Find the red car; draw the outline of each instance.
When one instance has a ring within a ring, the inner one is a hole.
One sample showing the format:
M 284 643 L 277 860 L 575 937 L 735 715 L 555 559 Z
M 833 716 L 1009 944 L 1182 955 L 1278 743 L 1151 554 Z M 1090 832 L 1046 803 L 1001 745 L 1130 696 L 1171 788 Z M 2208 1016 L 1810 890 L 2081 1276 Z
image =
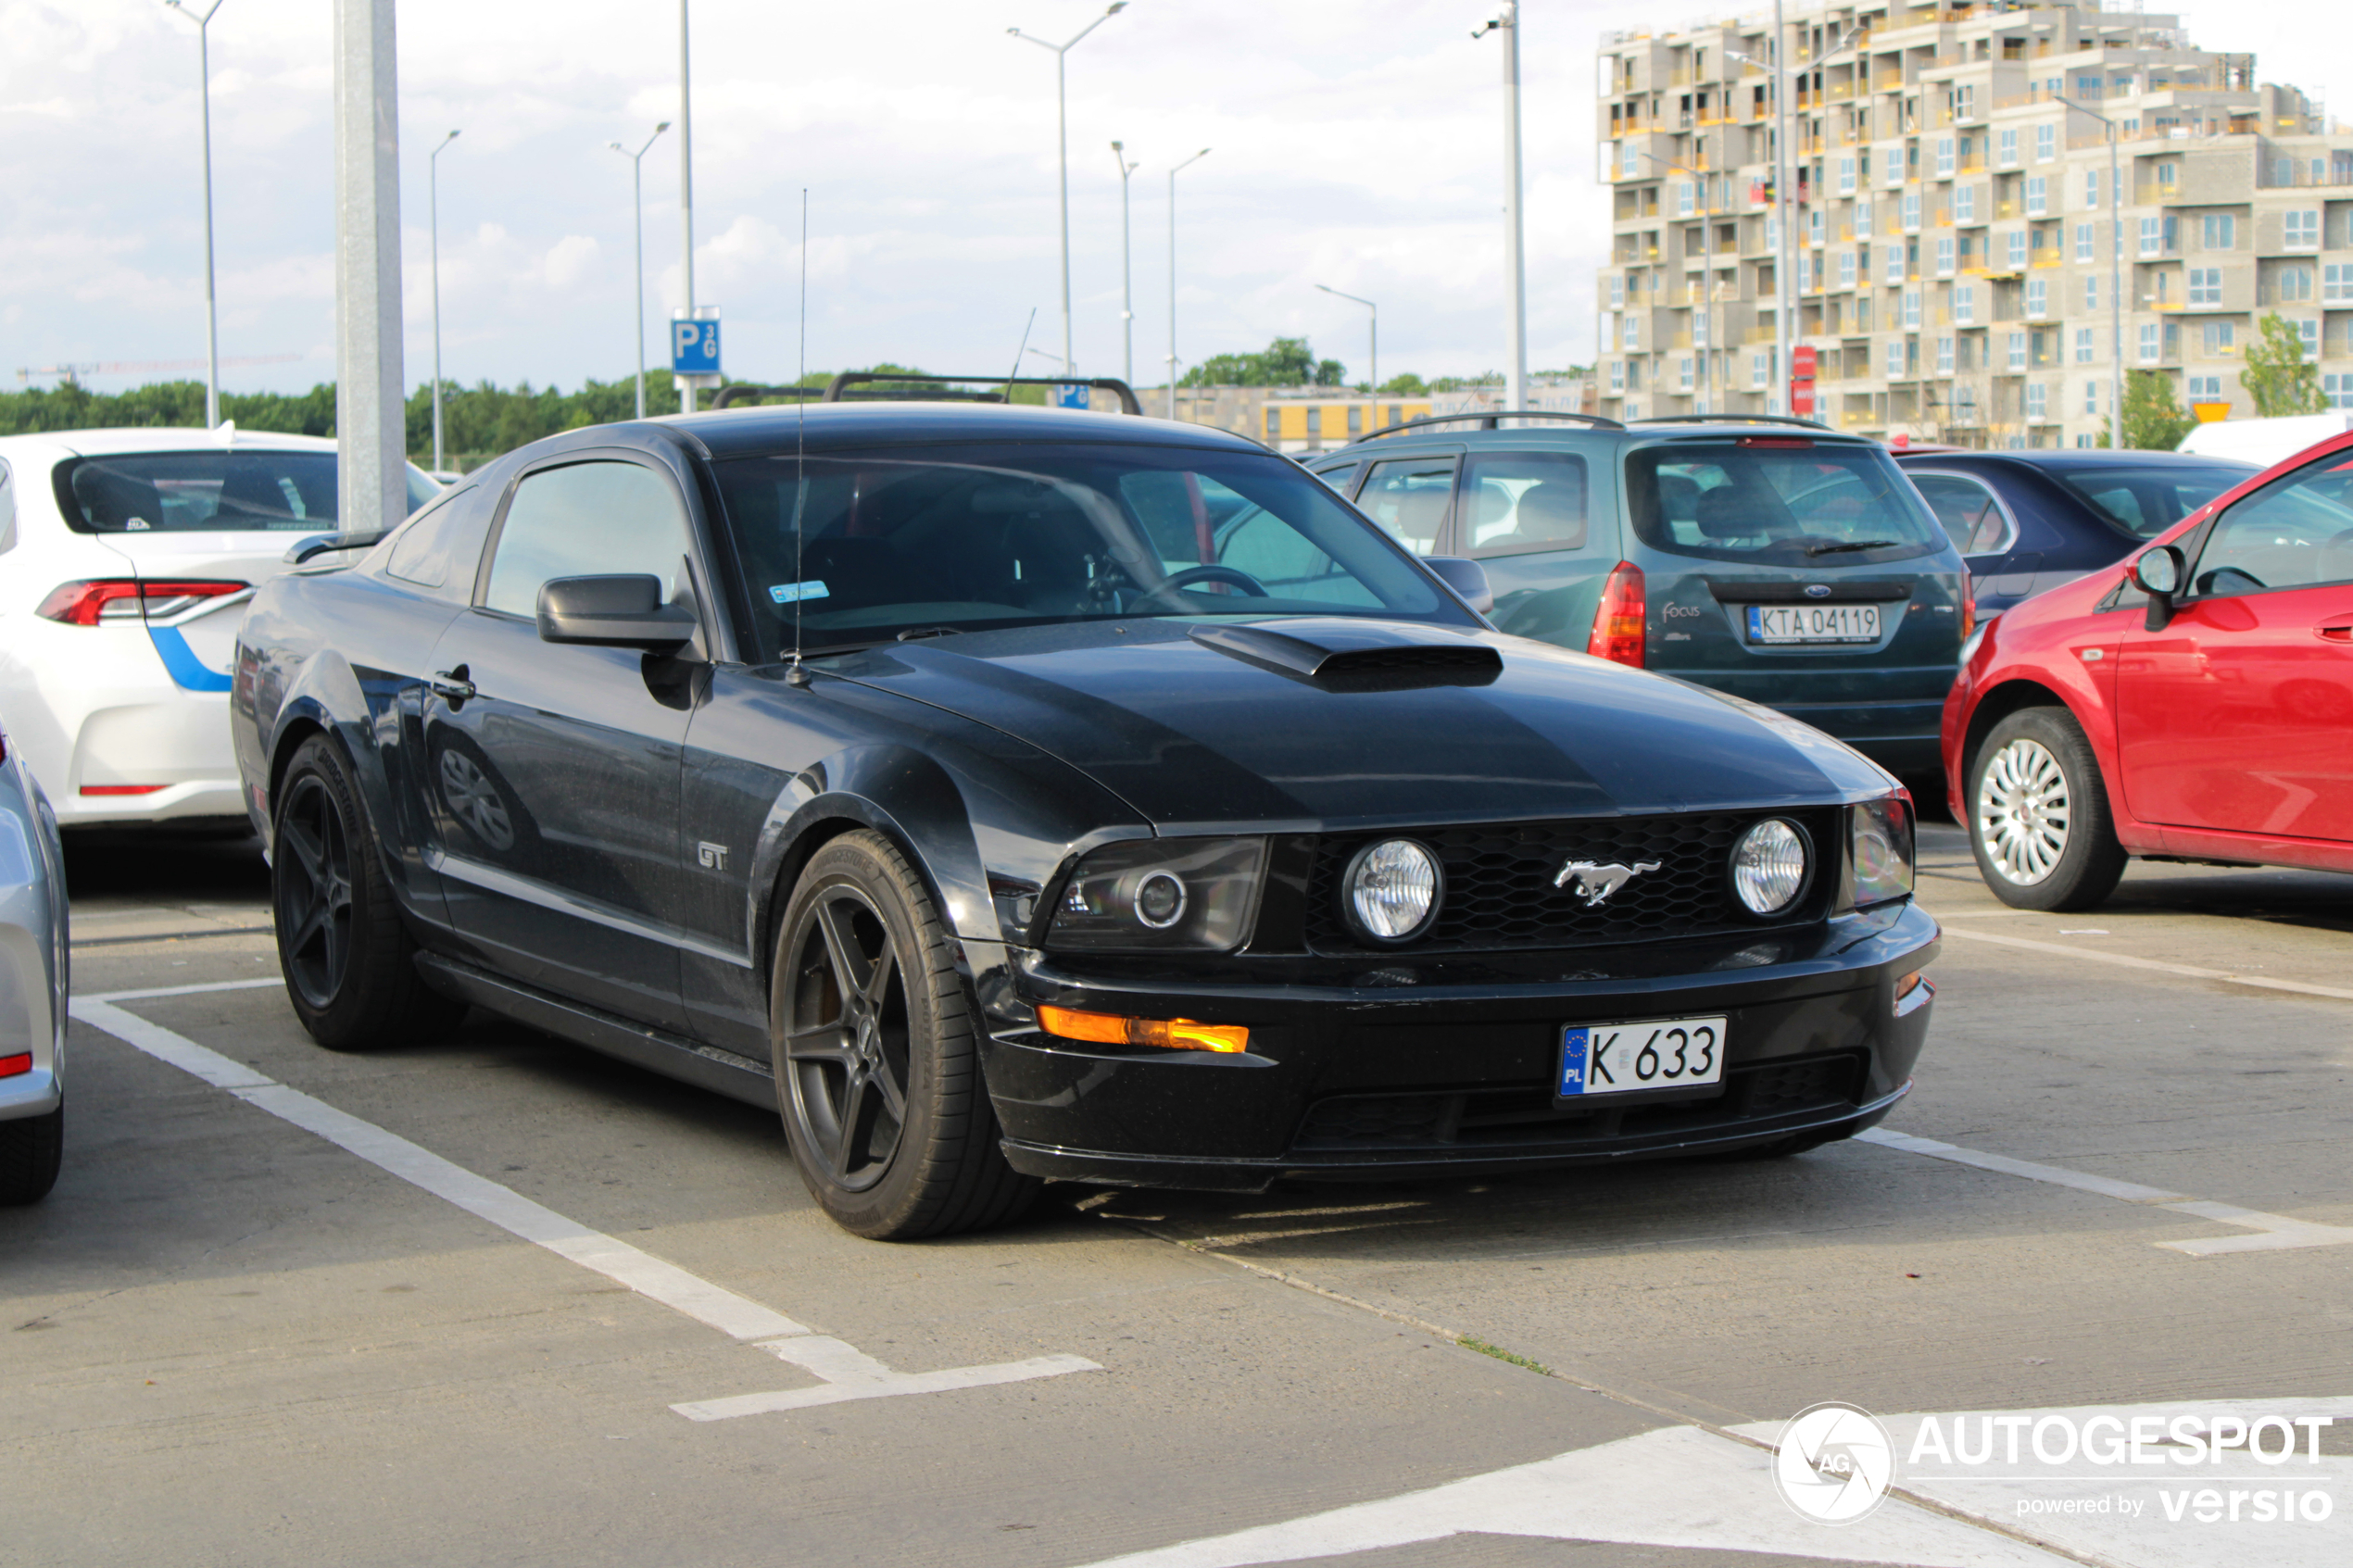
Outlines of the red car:
M 2131 857 L 2353 872 L 2353 433 L 2311 447 L 2206 504 L 2129 558 L 2034 597 L 1982 627 L 1962 650 L 1960 672 L 1943 709 L 1942 748 L 1951 808 L 1969 831 L 1984 880 L 2007 904 L 2049 911 L 2091 909 L 2110 894 Z

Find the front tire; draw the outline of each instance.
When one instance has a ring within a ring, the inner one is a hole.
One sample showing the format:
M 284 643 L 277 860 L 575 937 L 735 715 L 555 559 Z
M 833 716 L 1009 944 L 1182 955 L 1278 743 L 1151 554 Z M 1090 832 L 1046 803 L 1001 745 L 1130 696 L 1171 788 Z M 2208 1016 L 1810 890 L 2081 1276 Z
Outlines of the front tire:
M 0 1122 L 0 1206 L 18 1206 L 34 1203 L 49 1194 L 60 1172 L 64 1112 L 62 1106 L 44 1115 Z
M 2088 741 L 2071 715 L 2059 709 L 2039 707 L 2019 710 L 1997 722 L 1971 759 L 1967 797 L 1971 845 L 1982 875 L 1994 895 L 2011 907 L 2048 911 L 2080 911 L 2098 907 L 2118 885 L 2129 859 L 2117 837 L 2102 777 Z
M 770 1036 L 779 1105 L 795 1160 L 809 1191 L 831 1219 L 853 1234 L 877 1240 L 906 1240 L 979 1229 L 1009 1222 L 1027 1208 L 1039 1184 L 1011 1170 L 999 1148 L 1000 1130 L 979 1070 L 977 1024 L 953 959 L 950 934 L 912 866 L 889 840 L 871 831 L 854 831 L 830 841 L 812 857 L 787 903 L 774 957 Z
M 435 1038 L 456 1028 L 466 1008 L 429 989 L 414 965 L 416 945 L 403 923 L 385 874 L 381 848 L 343 750 L 328 736 L 313 735 L 296 751 L 277 792 L 271 875 L 277 941 L 289 999 L 307 1033 L 331 1050 L 363 1051 Z

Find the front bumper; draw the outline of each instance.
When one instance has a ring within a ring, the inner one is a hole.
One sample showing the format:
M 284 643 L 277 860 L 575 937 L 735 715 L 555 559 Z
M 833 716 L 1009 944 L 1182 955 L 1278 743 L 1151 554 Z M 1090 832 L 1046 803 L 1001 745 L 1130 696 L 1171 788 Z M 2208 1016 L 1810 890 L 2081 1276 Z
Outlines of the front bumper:
M 1562 953 L 1487 954 L 1439 960 L 1227 959 L 1178 980 L 1151 963 L 1075 962 L 1018 948 L 982 976 L 986 1074 L 1012 1165 L 1027 1174 L 1123 1185 L 1260 1190 L 1280 1177 L 1383 1178 L 1524 1169 L 1736 1149 L 1820 1132 L 1841 1136 L 1878 1122 L 1906 1090 L 1927 1032 L 1933 989 L 1924 984 L 1898 1000 L 1896 982 L 1935 957 L 1936 922 L 1908 902 L 1790 934 Z M 1703 1097 L 1557 1103 L 1552 1094 L 1564 1024 L 1727 1014 L 1724 1085 Z M 1082 1010 L 1250 1026 L 1251 1051 L 1241 1054 L 1130 1051 L 1051 1039 L 1036 1030 L 1034 1007 L 1044 1002 Z

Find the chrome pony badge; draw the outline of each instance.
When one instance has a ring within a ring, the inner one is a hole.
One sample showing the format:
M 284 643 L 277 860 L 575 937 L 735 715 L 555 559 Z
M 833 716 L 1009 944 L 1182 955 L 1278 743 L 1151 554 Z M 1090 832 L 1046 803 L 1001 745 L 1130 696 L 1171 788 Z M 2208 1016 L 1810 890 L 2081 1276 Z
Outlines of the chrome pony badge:
M 1588 908 L 1597 907 L 1607 900 L 1633 877 L 1660 869 L 1662 862 L 1639 862 L 1632 865 L 1579 860 L 1567 863 L 1554 878 L 1554 887 L 1571 886 Z

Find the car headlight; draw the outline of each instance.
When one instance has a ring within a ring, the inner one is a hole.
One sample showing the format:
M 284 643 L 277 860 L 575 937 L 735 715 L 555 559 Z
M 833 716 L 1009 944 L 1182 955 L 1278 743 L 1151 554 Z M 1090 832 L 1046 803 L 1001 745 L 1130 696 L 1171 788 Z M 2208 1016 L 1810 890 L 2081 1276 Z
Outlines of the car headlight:
M 1361 936 L 1380 946 L 1407 942 L 1423 934 L 1434 919 L 1442 895 L 1443 871 L 1435 854 L 1418 842 L 1402 838 L 1378 841 L 1357 851 L 1342 876 L 1341 900 L 1350 923 Z
M 1913 891 L 1915 854 L 1912 807 L 1908 795 L 1897 793 L 1850 807 L 1850 858 L 1853 870 L 1853 906 L 1859 909 L 1910 896 Z
M 1805 835 L 1794 824 L 1777 817 L 1755 823 L 1735 844 L 1731 858 L 1732 881 L 1737 897 L 1751 912 L 1762 916 L 1782 912 L 1797 899 L 1808 882 L 1808 854 Z
M 1100 950 L 1229 950 L 1247 937 L 1265 855 L 1265 838 L 1141 839 L 1111 845 L 1083 858 L 1056 902 L 1046 942 L 1049 947 Z

